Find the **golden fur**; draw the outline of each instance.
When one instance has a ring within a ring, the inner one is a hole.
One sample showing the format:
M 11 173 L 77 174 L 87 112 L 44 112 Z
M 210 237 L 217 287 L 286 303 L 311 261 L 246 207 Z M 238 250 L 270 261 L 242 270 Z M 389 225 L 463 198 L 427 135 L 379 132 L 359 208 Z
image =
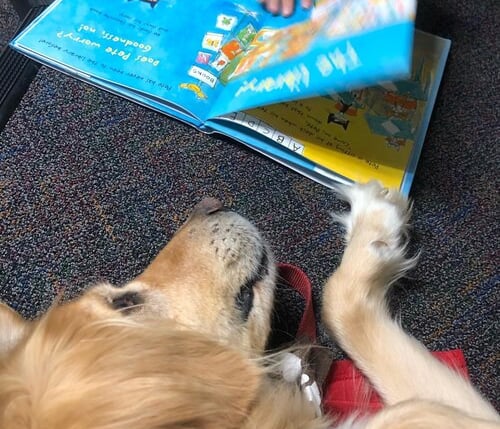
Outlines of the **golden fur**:
M 262 357 L 269 332 L 275 281 L 275 269 L 270 250 L 255 227 L 238 215 L 222 208 L 216 200 L 206 199 L 195 208 L 193 215 L 141 275 L 121 288 L 105 284 L 97 285 L 73 302 L 55 306 L 35 322 L 24 321 L 8 307 L 0 304 L 0 429 L 152 429 L 167 428 L 320 429 L 333 427 L 335 423 L 328 418 L 316 416 L 314 408 L 295 384 L 281 380 L 271 373 L 279 363 L 279 355 L 268 358 Z M 500 428 L 498 414 L 470 384 L 440 363 L 416 340 L 408 335 L 388 315 L 384 296 L 390 285 L 416 262 L 405 258 L 405 233 L 409 214 L 408 203 L 397 193 L 372 183 L 342 189 L 341 193 L 351 202 L 351 213 L 339 217 L 346 227 L 346 248 L 341 264 L 325 285 L 322 312 L 324 322 L 339 343 L 376 387 L 388 407 L 374 416 L 355 418 L 335 424 L 344 428 L 396 429 L 437 428 Z

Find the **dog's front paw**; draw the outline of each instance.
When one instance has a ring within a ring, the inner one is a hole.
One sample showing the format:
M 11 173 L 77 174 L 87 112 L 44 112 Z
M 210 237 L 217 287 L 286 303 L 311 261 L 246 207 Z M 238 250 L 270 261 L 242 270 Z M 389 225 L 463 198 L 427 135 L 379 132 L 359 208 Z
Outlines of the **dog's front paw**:
M 407 228 L 411 210 L 408 201 L 397 190 L 385 188 L 378 182 L 372 181 L 365 184 L 355 184 L 351 186 L 339 186 L 336 190 L 339 196 L 350 204 L 351 207 L 350 212 L 333 216 L 346 227 L 346 241 L 349 242 L 356 231 L 363 228 L 379 236 L 385 244 L 391 247 L 397 246 L 401 238 L 406 236 Z
M 408 201 L 398 190 L 385 188 L 378 182 L 372 181 L 366 184 L 338 187 L 337 191 L 341 197 L 350 203 L 351 208 L 350 212 L 334 216 L 346 227 L 347 252 L 353 257 L 359 256 L 361 265 L 365 258 L 374 261 L 375 265 L 371 264 L 372 270 L 376 267 L 387 281 L 392 281 L 402 276 L 415 262 L 414 258 L 409 260 L 405 258 L 406 251 L 408 224 L 411 211 L 411 207 Z

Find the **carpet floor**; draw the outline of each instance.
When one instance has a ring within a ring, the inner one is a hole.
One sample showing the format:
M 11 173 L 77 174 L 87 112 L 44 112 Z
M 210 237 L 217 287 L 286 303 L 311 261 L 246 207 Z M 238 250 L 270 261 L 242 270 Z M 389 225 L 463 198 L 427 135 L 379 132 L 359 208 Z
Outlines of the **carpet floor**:
M 301 266 L 313 281 L 315 308 L 319 309 L 321 288 L 329 273 L 338 265 L 342 250 L 342 231 L 330 221 L 330 211 L 345 209 L 332 192 L 234 142 L 200 133 L 180 123 L 51 70 L 42 67 L 0 136 L 0 298 L 29 318 L 44 312 L 59 293 L 74 298 L 91 283 L 104 278 L 119 284 L 138 274 L 184 221 L 193 205 L 205 195 L 215 196 L 251 219 L 268 236 L 278 260 Z M 461 348 L 465 353 L 472 380 L 499 408 L 499 273 L 498 180 L 500 123 L 499 118 L 498 31 L 499 1 L 493 0 L 474 2 L 465 0 L 419 1 L 418 28 L 452 39 L 453 46 L 411 194 L 414 204 L 412 237 L 413 251 L 422 250 L 419 266 L 394 290 L 390 304 L 405 328 L 432 350 Z M 6 25 L 14 20 L 5 0 L 0 0 L 1 44 L 8 40 Z M 299 303 L 285 295 L 280 297 L 291 315 L 296 314 Z M 320 324 L 321 340 L 340 358 L 342 352 L 329 340 Z

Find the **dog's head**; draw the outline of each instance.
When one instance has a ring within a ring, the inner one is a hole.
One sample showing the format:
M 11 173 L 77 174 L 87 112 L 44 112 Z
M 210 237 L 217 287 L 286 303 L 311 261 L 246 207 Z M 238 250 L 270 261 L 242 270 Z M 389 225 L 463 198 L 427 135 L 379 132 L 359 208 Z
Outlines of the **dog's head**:
M 274 298 L 275 266 L 268 246 L 255 226 L 237 213 L 225 209 L 219 201 L 207 197 L 198 204 L 185 224 L 151 263 L 142 274 L 124 286 L 116 288 L 108 284 L 99 285 L 89 291 L 79 303 L 93 313 L 109 316 L 117 313 L 136 320 L 153 319 L 168 319 L 174 321 L 179 329 L 187 329 L 201 333 L 225 344 L 233 345 L 251 355 L 262 354 L 270 328 L 270 317 Z
M 106 422 L 117 421 L 117 416 L 144 419 L 144 413 L 166 413 L 174 421 L 185 412 L 188 427 L 237 427 L 254 398 L 260 385 L 260 370 L 250 358 L 262 354 L 269 333 L 275 281 L 275 266 L 269 248 L 256 228 L 240 215 L 226 209 L 217 200 L 208 198 L 199 203 L 188 220 L 141 275 L 120 288 L 107 284 L 97 285 L 72 302 L 53 308 L 38 320 L 27 323 L 5 306 L 0 306 L 0 420 L 10 428 L 34 427 L 33 422 L 45 422 L 55 429 L 68 428 L 100 427 L 99 418 Z M 156 427 L 153 423 L 137 425 L 131 420 L 129 426 L 111 425 L 101 427 Z M 143 401 L 141 410 L 131 403 Z M 199 420 L 214 424 L 193 424 Z

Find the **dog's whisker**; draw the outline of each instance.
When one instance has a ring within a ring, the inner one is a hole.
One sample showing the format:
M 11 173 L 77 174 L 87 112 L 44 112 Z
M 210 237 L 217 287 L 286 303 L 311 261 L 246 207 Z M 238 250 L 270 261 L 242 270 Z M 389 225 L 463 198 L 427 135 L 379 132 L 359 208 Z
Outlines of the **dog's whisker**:
M 145 305 L 144 303 L 137 303 L 139 304 L 130 305 L 130 306 L 117 309 L 116 311 L 120 313 L 126 313 L 137 308 L 141 308 L 146 306 Z

